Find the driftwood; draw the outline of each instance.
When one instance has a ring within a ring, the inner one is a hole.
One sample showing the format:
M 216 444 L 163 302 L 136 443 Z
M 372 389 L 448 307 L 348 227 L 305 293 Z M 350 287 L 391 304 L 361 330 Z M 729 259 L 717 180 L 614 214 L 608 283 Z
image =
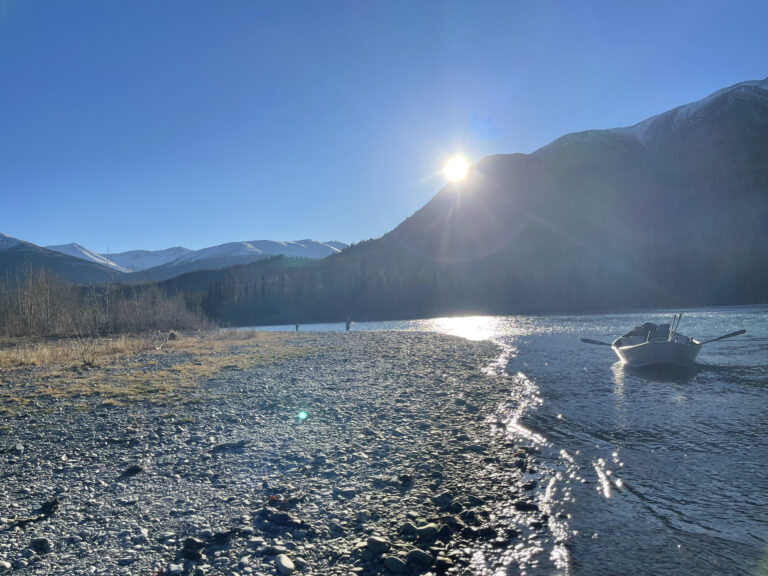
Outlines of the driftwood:
M 32 516 L 17 518 L 8 521 L 8 522 L 4 527 L 0 528 L 0 531 L 9 531 L 17 527 L 23 527 L 30 523 L 37 522 L 44 520 L 51 516 L 58 510 L 60 503 L 55 497 L 40 506 Z

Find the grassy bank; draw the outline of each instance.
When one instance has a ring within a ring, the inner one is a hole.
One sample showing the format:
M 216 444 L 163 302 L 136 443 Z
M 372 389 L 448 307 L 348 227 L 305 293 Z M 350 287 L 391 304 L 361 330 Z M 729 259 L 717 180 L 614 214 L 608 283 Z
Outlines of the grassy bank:
M 293 335 L 261 332 L 232 330 L 203 332 L 191 334 L 167 333 L 160 335 L 122 335 L 115 337 L 32 339 L 17 339 L 0 341 L 0 415 L 14 414 L 37 408 L 50 409 L 47 399 L 60 399 L 83 409 L 99 404 L 123 405 L 135 402 L 170 404 L 202 401 L 206 396 L 200 385 L 223 370 L 240 370 L 257 365 L 275 362 L 301 353 Z

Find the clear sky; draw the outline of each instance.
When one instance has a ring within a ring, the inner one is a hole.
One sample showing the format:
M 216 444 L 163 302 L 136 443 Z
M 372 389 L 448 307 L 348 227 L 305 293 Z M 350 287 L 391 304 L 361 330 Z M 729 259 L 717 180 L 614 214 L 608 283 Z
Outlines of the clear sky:
M 545 1 L 368 1 L 134 0 L 0 0 L 0 231 L 41 245 L 77 242 L 99 252 L 182 245 L 194 249 L 235 240 L 308 238 L 352 242 L 382 235 L 418 209 L 445 184 L 440 172 L 447 157 L 461 151 L 472 162 L 492 153 L 531 152 L 567 132 L 629 125 L 737 82 L 768 77 L 768 1 Z

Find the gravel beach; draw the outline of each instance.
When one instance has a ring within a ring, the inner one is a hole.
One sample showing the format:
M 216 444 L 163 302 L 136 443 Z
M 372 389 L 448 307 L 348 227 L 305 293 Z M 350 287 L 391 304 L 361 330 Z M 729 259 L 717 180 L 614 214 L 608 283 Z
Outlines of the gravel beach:
M 0 415 L 0 574 L 220 574 L 224 575 L 267 574 L 363 575 L 386 574 L 514 574 L 535 572 L 553 543 L 548 516 L 539 506 L 535 449 L 507 438 L 503 424 L 515 379 L 504 374 L 498 346 L 434 334 L 373 332 L 296 334 L 286 341 L 303 354 L 252 367 L 242 358 L 199 382 L 199 390 L 188 392 L 192 401 L 158 405 L 140 402 L 122 405 L 58 398 L 38 398 L 31 410 Z M 11 386 L 6 374 L 0 386 Z

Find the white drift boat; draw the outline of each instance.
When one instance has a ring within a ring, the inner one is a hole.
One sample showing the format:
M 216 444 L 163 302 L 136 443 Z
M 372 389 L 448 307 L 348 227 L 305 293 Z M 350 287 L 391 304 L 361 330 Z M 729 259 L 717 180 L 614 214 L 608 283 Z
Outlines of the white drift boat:
M 631 331 L 616 339 L 611 344 L 585 338 L 580 339 L 585 343 L 610 346 L 617 355 L 622 363 L 632 367 L 644 367 L 658 365 L 669 365 L 683 367 L 687 367 L 692 365 L 703 345 L 712 342 L 728 338 L 745 333 L 744 329 L 702 342 L 696 340 L 677 332 L 682 314 L 676 316 L 671 324 L 662 324 L 658 325 L 650 322 L 634 327 Z

